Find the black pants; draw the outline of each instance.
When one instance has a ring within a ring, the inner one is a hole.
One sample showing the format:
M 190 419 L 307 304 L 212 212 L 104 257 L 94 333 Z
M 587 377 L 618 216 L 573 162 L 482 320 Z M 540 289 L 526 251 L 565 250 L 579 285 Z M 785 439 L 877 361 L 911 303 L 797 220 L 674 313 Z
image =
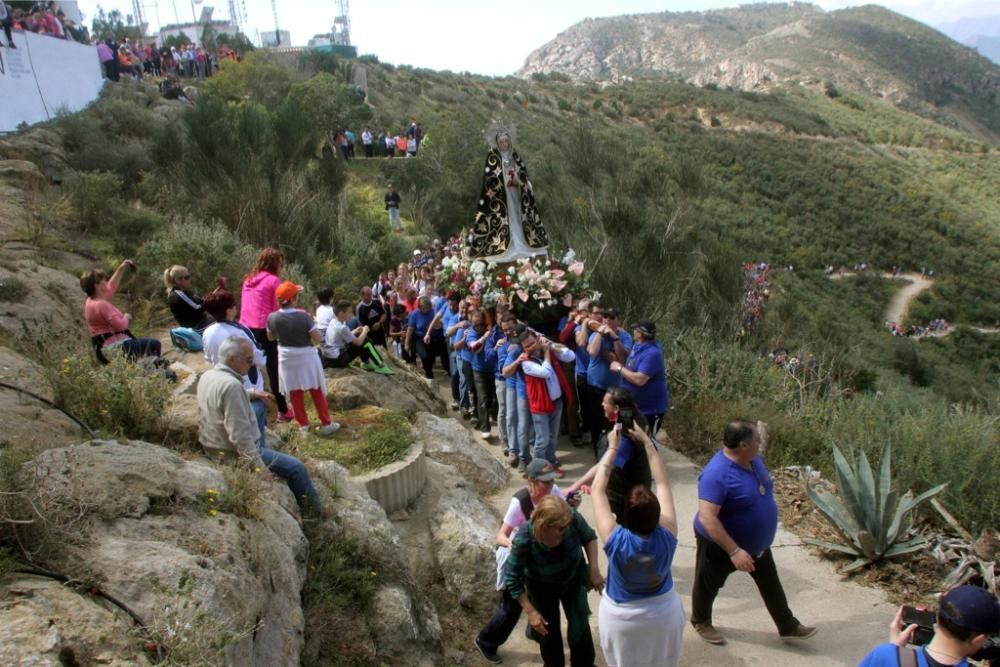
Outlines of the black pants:
M 515 628 L 521 616 L 522 610 L 520 604 L 504 589 L 501 593 L 501 598 L 492 617 L 482 629 L 478 636 L 479 643 L 485 648 L 495 651 L 505 643 Z
M 278 346 L 277 341 L 268 340 L 266 329 L 262 329 L 250 328 L 257 342 L 264 351 L 266 356 L 266 368 L 270 390 L 274 397 L 279 414 L 283 414 L 288 412 L 288 406 L 285 397 L 279 390 L 278 365 Z
M 382 359 L 376 357 L 377 353 L 374 349 L 370 342 L 366 342 L 360 346 L 352 344 L 347 346 L 343 349 L 338 357 L 334 358 L 324 357 L 320 351 L 321 358 L 324 368 L 345 368 L 355 359 L 359 357 L 365 362 L 371 363 L 381 366 L 383 363 Z
M 9 16 L 1 21 L 0 20 L 0 25 L 2 25 L 6 38 L 7 45 L 13 45 L 13 41 L 11 32 L 12 20 Z
M 364 146 L 365 154 L 366 158 L 371 158 L 373 155 L 373 147 L 371 143 L 367 143 L 369 144 L 364 144 Z
M 444 339 L 440 337 L 432 336 L 429 344 L 425 344 L 422 337 L 416 338 L 415 343 L 415 352 L 421 361 L 426 378 L 432 379 L 434 362 L 435 358 L 440 358 L 442 367 L 447 374 L 449 371 L 449 361 Z
M 547 623 L 548 634 L 540 640 L 540 652 L 545 667 L 565 667 L 565 657 L 562 638 L 559 606 L 561 601 L 565 605 L 559 594 L 559 588 L 531 582 L 528 587 L 529 599 Z M 591 631 L 588 624 L 582 635 L 575 644 L 569 644 L 571 667 L 593 667 L 595 662 L 595 651 Z M 565 591 L 566 599 L 576 595 L 576 591 Z
M 490 416 L 495 413 L 497 402 L 495 389 L 494 374 L 491 372 L 477 372 L 473 371 L 475 392 L 477 396 L 477 427 L 480 432 L 487 432 L 491 430 L 490 421 Z
M 692 624 L 711 624 L 713 603 L 719 591 L 723 587 L 728 576 L 736 569 L 727 553 L 719 546 L 696 531 L 696 561 L 695 578 L 692 596 L 692 607 L 691 620 Z M 778 575 L 770 547 L 754 560 L 755 570 L 749 574 L 754 579 L 763 600 L 780 634 L 787 634 L 795 630 L 799 624 L 790 609 Z
M 588 385 L 587 390 L 588 400 L 586 406 L 589 412 L 591 444 L 594 450 L 595 457 L 598 457 L 597 446 L 601 436 L 610 429 L 610 425 L 607 420 L 604 413 L 603 402 L 604 395 L 608 392 L 605 389 Z
M 649 426 L 651 435 L 655 438 L 657 433 L 661 426 L 663 418 L 665 413 L 643 413 L 644 416 Z

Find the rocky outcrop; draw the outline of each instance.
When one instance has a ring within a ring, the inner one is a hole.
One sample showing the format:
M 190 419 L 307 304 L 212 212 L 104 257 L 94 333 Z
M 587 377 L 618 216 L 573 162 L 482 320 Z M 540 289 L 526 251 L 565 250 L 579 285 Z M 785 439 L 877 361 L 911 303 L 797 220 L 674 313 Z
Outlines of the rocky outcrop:
M 348 410 L 368 405 L 376 405 L 384 408 L 409 412 L 426 411 L 439 411 L 444 407 L 439 398 L 434 395 L 424 380 L 398 365 L 392 364 L 396 371 L 394 375 L 383 375 L 352 368 L 329 371 L 327 380 L 328 398 L 333 408 L 339 410 Z
M 510 469 L 480 445 L 470 431 L 463 425 L 454 419 L 442 418 L 430 413 L 419 413 L 416 419 L 416 425 L 428 455 L 437 460 L 454 466 L 459 470 L 464 478 L 478 487 L 484 493 L 490 493 L 507 485 L 510 475 Z
M 219 646 L 223 647 L 211 664 L 246 665 L 296 665 L 303 641 L 299 596 L 305 574 L 306 543 L 300 528 L 296 503 L 284 483 L 269 484 L 253 519 L 213 510 L 206 490 L 226 494 L 227 482 L 222 470 L 205 462 L 186 461 L 164 448 L 142 442 L 93 441 L 85 444 L 42 452 L 29 467 L 36 477 L 32 493 L 43 511 L 68 521 L 70 545 L 67 563 L 80 572 L 67 572 L 72 578 L 84 573 L 105 592 L 128 605 L 149 628 L 132 642 L 99 647 L 106 659 L 129 662 L 141 636 L 179 659 L 189 652 L 198 652 L 207 660 Z M 79 635 L 82 621 L 92 617 L 94 625 L 111 627 L 113 619 L 103 619 L 83 603 L 68 608 L 29 578 L 9 583 L 0 602 L 0 643 L 14 658 L 3 664 L 26 664 L 36 648 L 3 633 L 29 622 L 17 616 L 19 605 L 13 604 L 17 588 L 31 585 L 38 610 L 66 608 L 68 613 L 50 617 L 51 651 L 90 654 L 88 643 L 107 633 Z

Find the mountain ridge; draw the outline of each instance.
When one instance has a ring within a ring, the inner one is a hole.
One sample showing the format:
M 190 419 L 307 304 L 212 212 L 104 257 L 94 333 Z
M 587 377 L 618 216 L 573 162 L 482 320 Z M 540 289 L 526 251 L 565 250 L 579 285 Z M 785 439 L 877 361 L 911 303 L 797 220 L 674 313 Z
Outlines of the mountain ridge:
M 752 91 L 791 85 L 823 86 L 832 93 L 841 88 L 881 99 L 996 144 L 1000 141 L 1000 68 L 973 49 L 960 44 L 935 29 L 875 5 L 828 12 L 807 2 L 784 5 L 760 4 L 702 12 L 640 14 L 586 20 L 576 24 L 530 54 L 516 76 L 523 78 L 561 76 L 577 81 L 625 80 L 641 78 L 678 79 L 701 86 L 712 85 Z

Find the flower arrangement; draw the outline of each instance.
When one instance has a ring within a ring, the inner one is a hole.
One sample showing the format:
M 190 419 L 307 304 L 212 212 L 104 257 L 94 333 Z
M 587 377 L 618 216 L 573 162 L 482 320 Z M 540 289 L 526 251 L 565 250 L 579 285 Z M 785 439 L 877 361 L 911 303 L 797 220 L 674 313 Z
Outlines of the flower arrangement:
M 556 320 L 573 304 L 573 298 L 601 296 L 590 291 L 584 263 L 576 258 L 575 252 L 571 249 L 561 258 L 539 256 L 519 259 L 510 264 L 494 265 L 464 257 L 445 257 L 436 278 L 437 286 L 444 290 L 477 295 L 487 300 L 503 297 L 517 317 L 531 324 Z

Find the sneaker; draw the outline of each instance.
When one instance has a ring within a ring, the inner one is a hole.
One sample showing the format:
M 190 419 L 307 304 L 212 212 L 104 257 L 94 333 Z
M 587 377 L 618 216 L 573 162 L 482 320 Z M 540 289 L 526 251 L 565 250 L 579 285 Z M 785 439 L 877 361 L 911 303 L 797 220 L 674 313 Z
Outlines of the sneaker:
M 519 461 L 519 455 L 515 452 L 511 452 L 509 456 L 509 463 L 511 467 L 518 467 Z
M 290 410 L 284 413 L 278 413 L 276 422 L 283 423 L 294 421 L 294 417 L 293 412 Z
M 780 634 L 780 639 L 787 642 L 789 641 L 793 642 L 802 641 L 811 638 L 816 634 L 818 629 L 816 627 L 806 626 L 800 623 L 792 632 L 785 634 Z
M 474 641 L 476 647 L 484 658 L 489 662 L 493 664 L 500 664 L 502 660 L 495 650 L 485 647 L 477 637 Z
M 693 624 L 694 629 L 702 639 L 711 644 L 720 645 L 724 645 L 726 641 L 722 634 L 711 624 Z
M 308 424 L 304 426 L 299 426 L 298 430 L 300 431 L 298 432 L 305 434 L 309 433 L 311 428 Z
M 482 431 L 481 430 L 480 435 L 483 439 L 488 440 L 492 437 L 492 432 L 490 431 Z
M 520 461 L 518 467 L 518 471 L 522 477 L 527 478 L 527 466 L 524 461 Z
M 322 426 L 319 430 L 319 434 L 325 436 L 331 435 L 337 432 L 340 428 L 339 423 L 335 422 L 330 423 Z

